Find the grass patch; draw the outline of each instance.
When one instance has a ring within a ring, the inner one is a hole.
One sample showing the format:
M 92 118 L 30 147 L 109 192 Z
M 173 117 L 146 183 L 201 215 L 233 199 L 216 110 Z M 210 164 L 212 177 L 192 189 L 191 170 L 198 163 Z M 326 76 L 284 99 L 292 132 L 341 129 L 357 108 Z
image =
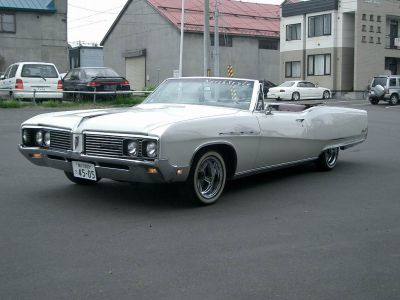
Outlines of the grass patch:
M 92 99 L 89 99 L 77 102 L 70 101 L 50 100 L 45 100 L 40 103 L 35 103 L 32 101 L 6 100 L 0 100 L 0 108 L 21 108 L 25 107 L 62 108 L 76 108 L 85 109 L 96 108 L 119 107 L 127 107 L 136 105 L 141 103 L 146 97 L 140 96 L 129 97 L 123 96 L 118 96 L 115 98 L 97 99 L 95 104 Z
M 14 100 L 0 100 L 0 108 L 20 108 L 24 106 L 20 101 Z

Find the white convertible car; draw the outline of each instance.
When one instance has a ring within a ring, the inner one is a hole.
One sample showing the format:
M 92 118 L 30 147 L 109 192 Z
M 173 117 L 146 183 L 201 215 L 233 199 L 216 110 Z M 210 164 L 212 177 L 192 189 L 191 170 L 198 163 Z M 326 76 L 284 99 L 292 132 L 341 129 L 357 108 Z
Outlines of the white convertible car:
M 320 170 L 330 170 L 335 167 L 340 149 L 346 149 L 365 141 L 367 134 L 367 111 L 346 108 L 292 104 L 264 103 L 262 89 L 257 80 L 198 77 L 171 79 L 164 81 L 142 104 L 128 108 L 87 110 L 47 113 L 32 118 L 22 123 L 20 151 L 28 160 L 37 165 L 55 168 L 64 171 L 67 178 L 75 183 L 84 185 L 97 183 L 102 177 L 119 181 L 156 183 L 161 182 L 182 182 L 181 187 L 189 191 L 186 195 L 200 204 L 214 204 L 220 196 L 227 180 L 310 161 L 314 161 Z
M 287 81 L 276 87 L 270 88 L 267 97 L 278 100 L 291 100 L 298 101 L 302 99 L 329 99 L 331 96 L 331 90 L 323 87 L 319 87 L 312 82 L 304 81 Z

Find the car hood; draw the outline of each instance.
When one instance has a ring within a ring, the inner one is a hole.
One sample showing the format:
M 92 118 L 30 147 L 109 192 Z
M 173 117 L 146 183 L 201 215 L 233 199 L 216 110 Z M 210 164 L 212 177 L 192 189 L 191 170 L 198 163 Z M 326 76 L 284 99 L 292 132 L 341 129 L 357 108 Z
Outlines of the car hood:
M 177 104 L 173 105 L 165 104 L 143 104 L 129 108 L 90 110 L 62 112 L 43 114 L 32 118 L 23 123 L 23 126 L 36 125 L 69 129 L 78 132 L 86 130 L 94 131 L 113 132 L 128 133 L 147 134 L 160 127 L 176 123 L 202 118 L 207 118 L 219 116 L 237 114 L 239 110 L 231 108 L 214 107 L 197 105 L 183 105 Z

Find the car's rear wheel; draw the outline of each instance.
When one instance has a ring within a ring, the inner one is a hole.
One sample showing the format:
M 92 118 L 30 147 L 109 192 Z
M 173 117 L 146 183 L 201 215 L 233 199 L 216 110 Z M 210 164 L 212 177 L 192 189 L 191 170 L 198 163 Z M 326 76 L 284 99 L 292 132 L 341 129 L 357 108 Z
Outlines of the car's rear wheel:
M 328 91 L 324 91 L 323 93 L 323 97 L 321 98 L 325 99 L 329 99 L 330 97 L 330 92 Z
M 203 205 L 207 205 L 214 204 L 219 198 L 222 193 L 225 186 L 227 174 L 225 161 L 219 153 L 215 151 L 208 151 L 197 156 L 194 161 L 192 167 L 187 183 L 191 198 L 196 204 Z
M 292 95 L 292 100 L 295 101 L 299 101 L 300 99 L 300 94 L 298 92 L 294 92 Z
M 379 99 L 377 98 L 370 97 L 370 99 L 369 100 L 372 105 L 377 105 L 379 103 Z
M 399 102 L 399 96 L 397 94 L 393 94 L 390 96 L 389 103 L 391 105 L 397 105 Z
M 96 181 L 92 180 L 89 180 L 81 178 L 75 177 L 72 172 L 68 172 L 66 171 L 64 172 L 67 178 L 72 182 L 79 185 L 93 185 L 97 184 L 97 182 L 102 178 L 97 178 L 97 180 Z
M 339 148 L 337 147 L 335 148 L 328 149 L 324 151 L 323 151 L 316 161 L 316 164 L 319 170 L 324 171 L 329 171 L 333 169 L 336 166 L 339 154 Z

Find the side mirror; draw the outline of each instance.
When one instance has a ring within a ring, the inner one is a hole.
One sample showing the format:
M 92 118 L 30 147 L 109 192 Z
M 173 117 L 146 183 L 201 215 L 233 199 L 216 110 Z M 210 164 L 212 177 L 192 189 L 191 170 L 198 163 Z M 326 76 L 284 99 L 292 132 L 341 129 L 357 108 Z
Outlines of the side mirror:
M 316 82 L 315 87 L 317 87 L 318 89 L 319 85 L 318 82 L 317 84 Z
M 5 79 L 5 75 L 1 75 L 0 78 L 0 80 L 4 80 Z

